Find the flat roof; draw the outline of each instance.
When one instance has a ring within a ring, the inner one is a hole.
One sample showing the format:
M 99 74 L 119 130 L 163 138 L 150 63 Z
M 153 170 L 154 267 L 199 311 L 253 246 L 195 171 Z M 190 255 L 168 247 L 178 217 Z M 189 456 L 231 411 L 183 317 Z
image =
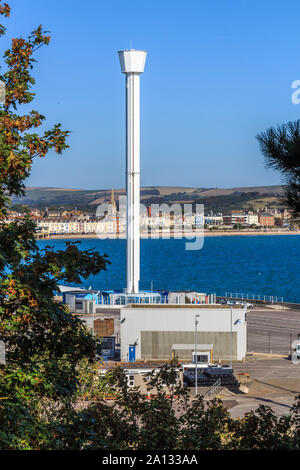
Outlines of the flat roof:
M 151 308 L 160 309 L 180 308 L 187 309 L 230 309 L 231 307 L 235 309 L 241 309 L 244 307 L 240 305 L 218 304 L 135 304 L 131 304 L 120 306 L 122 308 L 143 308 L 147 309 Z
M 107 363 L 99 364 L 98 363 L 99 369 L 110 369 L 115 367 L 119 367 L 126 370 L 148 370 L 155 369 L 159 368 L 163 366 L 167 363 L 170 363 L 170 359 L 166 359 L 165 361 L 161 360 L 138 361 L 134 362 L 124 362 L 114 361 L 112 360 Z M 183 361 L 182 363 L 180 360 L 180 364 L 186 363 Z M 188 363 L 191 361 L 185 361 Z
M 195 344 L 172 344 L 171 350 L 195 350 Z M 209 350 L 213 349 L 213 344 L 198 344 L 197 347 L 197 351 L 204 350 Z

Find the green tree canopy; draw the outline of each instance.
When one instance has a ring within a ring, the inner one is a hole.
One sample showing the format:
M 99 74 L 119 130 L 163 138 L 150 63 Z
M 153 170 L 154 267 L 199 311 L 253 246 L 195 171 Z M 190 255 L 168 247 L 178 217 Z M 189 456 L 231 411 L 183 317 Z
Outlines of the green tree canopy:
M 272 127 L 257 135 L 257 139 L 262 153 L 264 157 L 267 166 L 278 170 L 282 173 L 286 185 L 281 199 L 284 203 L 292 212 L 294 218 L 300 218 L 300 120 L 291 121 L 276 128 Z
M 70 131 L 63 130 L 60 122 L 49 129 L 38 132 L 42 124 L 44 129 L 46 117 L 34 109 L 22 115 L 22 105 L 28 106 L 34 99 L 33 87 L 35 83 L 32 73 L 38 49 L 50 43 L 50 35 L 39 26 L 25 38 L 12 38 L 11 47 L 5 51 L 0 79 L 5 85 L 5 100 L 0 106 L 0 339 L 5 342 L 7 362 L 6 366 L 1 366 L 0 383 L 0 415 L 13 418 L 12 409 L 16 412 L 15 420 L 26 418 L 33 393 L 36 399 L 44 397 L 71 399 L 77 385 L 78 365 L 84 357 L 93 362 L 95 355 L 95 342 L 91 334 L 80 320 L 72 316 L 65 306 L 54 300 L 54 294 L 58 289 L 58 283 L 77 283 L 107 267 L 107 258 L 92 250 L 81 251 L 77 243 L 67 242 L 65 250 L 54 251 L 49 245 L 40 250 L 35 239 L 35 225 L 27 215 L 21 221 L 9 223 L 7 219 L 7 210 L 10 204 L 10 197 L 24 195 L 25 180 L 29 175 L 35 158 L 45 157 L 51 149 L 60 155 L 68 146 L 66 141 Z M 0 14 L 7 18 L 10 14 L 10 7 L 0 1 Z M 5 34 L 5 27 L 0 25 L 0 35 Z

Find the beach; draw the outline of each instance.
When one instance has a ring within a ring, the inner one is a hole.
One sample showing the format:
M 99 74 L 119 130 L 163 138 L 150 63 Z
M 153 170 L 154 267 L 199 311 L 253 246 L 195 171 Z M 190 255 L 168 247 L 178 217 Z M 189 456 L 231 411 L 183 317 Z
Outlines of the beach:
M 227 236 L 246 236 L 289 235 L 300 235 L 300 231 L 285 231 L 281 230 L 275 231 L 248 231 L 244 230 L 240 231 L 220 231 L 222 230 L 209 231 L 205 230 L 204 233 L 200 232 L 187 232 L 176 234 L 170 234 L 162 233 L 159 237 L 149 234 L 143 234 L 142 232 L 140 238 L 142 239 L 153 238 L 151 239 L 186 238 L 191 238 L 200 237 L 204 235 L 204 237 Z M 126 239 L 126 234 L 124 233 L 116 235 L 112 234 L 97 234 L 93 233 L 89 234 L 77 234 L 51 234 L 49 237 L 45 238 L 46 240 L 57 239 Z

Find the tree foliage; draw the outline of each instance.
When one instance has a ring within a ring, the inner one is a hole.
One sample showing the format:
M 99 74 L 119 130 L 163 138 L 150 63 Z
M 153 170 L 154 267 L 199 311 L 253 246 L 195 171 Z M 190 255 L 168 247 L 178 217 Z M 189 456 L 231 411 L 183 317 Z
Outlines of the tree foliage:
M 53 400 L 72 400 L 78 384 L 78 365 L 83 358 L 93 361 L 95 357 L 95 341 L 82 322 L 71 315 L 65 307 L 54 300 L 54 294 L 58 289 L 58 283 L 77 283 L 107 267 L 108 259 L 93 250 L 81 251 L 77 243 L 67 243 L 65 250 L 54 251 L 49 245 L 40 250 L 35 239 L 35 226 L 28 215 L 18 222 L 8 223 L 7 214 L 11 196 L 19 196 L 25 193 L 25 179 L 29 176 L 34 158 L 45 157 L 51 149 L 60 155 L 68 146 L 66 140 L 69 134 L 59 123 L 51 128 L 38 133 L 38 128 L 45 124 L 46 117 L 34 109 L 26 114 L 21 114 L 22 105 L 28 105 L 34 98 L 32 69 L 36 61 L 37 49 L 50 43 L 50 36 L 40 25 L 26 38 L 13 38 L 9 49 L 5 51 L 0 79 L 5 85 L 5 100 L 0 106 L 0 338 L 5 343 L 7 355 L 7 366 L 1 366 L 0 387 L 0 402 L 1 430 L 4 423 L 2 419 L 6 418 L 6 430 L 12 430 L 8 437 L 9 445 L 1 440 L 1 446 L 24 448 L 29 430 L 23 435 L 22 424 L 28 420 L 28 429 L 32 429 L 35 417 L 31 417 L 36 404 L 45 398 Z M 0 1 L 0 15 L 10 16 L 10 7 Z M 5 26 L 0 26 L 0 35 L 5 34 Z
M 281 172 L 284 178 L 286 185 L 281 199 L 292 212 L 294 218 L 300 217 L 300 120 L 291 121 L 276 128 L 272 127 L 257 135 L 257 139 L 262 153 L 264 156 L 267 166 Z
M 0 441 L 4 447 L 11 448 L 11 444 L 27 449 L 118 450 L 161 450 L 165 451 L 176 450 L 186 451 L 191 450 L 300 450 L 300 397 L 298 397 L 290 414 L 286 416 L 277 417 L 269 407 L 261 405 L 257 410 L 249 412 L 243 418 L 233 419 L 223 403 L 217 398 L 207 401 L 200 395 L 195 399 L 191 399 L 186 389 L 180 385 L 174 386 L 173 379 L 178 365 L 174 362 L 164 366 L 158 373 L 153 373 L 148 382 L 149 389 L 155 387 L 157 392 L 150 400 L 136 388 L 128 387 L 126 375 L 120 367 L 109 372 L 106 377 L 107 391 L 115 393 L 113 402 L 103 400 L 103 383 L 100 391 L 93 390 L 93 398 L 89 403 L 74 407 L 66 400 L 41 402 L 34 410 L 30 406 L 25 417 L 23 408 L 18 410 L 18 427 L 15 422 L 16 406 L 11 403 L 4 418 L 12 420 L 12 443 L 6 435 L 0 436 Z M 35 398 L 29 383 L 24 385 L 26 398 L 30 395 Z M 167 391 L 161 388 L 163 375 Z

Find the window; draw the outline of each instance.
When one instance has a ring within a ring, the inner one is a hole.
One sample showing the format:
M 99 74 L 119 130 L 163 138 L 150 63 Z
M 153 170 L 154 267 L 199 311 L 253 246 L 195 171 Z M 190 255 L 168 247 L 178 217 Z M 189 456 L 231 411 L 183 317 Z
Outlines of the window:
M 208 355 L 199 355 L 198 358 L 198 363 L 207 363 L 208 361 Z
M 134 385 L 134 375 L 129 375 L 128 378 L 128 385 L 129 387 L 133 387 Z

